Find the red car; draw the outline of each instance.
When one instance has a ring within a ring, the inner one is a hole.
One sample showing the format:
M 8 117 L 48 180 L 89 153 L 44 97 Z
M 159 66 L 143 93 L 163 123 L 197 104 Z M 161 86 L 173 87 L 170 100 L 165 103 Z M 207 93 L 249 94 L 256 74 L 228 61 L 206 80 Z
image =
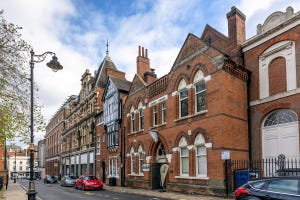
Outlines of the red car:
M 90 190 L 99 190 L 103 189 L 103 183 L 93 175 L 87 174 L 83 175 L 81 175 L 77 180 L 76 178 L 75 185 L 75 189 Z

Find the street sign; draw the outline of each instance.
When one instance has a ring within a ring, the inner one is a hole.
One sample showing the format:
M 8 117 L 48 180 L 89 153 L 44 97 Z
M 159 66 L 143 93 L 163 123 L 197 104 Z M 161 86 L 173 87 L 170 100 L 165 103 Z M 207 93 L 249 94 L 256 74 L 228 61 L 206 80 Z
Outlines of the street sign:
M 222 150 L 221 155 L 222 160 L 229 160 L 230 158 L 230 151 L 223 151 Z

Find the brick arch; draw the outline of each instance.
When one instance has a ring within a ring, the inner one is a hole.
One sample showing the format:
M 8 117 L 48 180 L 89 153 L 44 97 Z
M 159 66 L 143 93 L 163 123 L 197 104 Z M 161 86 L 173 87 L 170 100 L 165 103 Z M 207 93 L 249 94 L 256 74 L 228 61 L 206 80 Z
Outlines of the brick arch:
M 167 155 L 167 153 L 171 153 L 171 149 L 169 147 L 166 139 L 162 136 L 160 135 L 162 134 L 158 134 L 158 142 L 154 142 L 152 139 L 151 145 L 150 143 L 148 150 L 150 156 L 151 155 L 153 158 L 156 154 L 157 148 L 158 148 L 158 144 L 161 143 L 163 144 Z
M 136 142 L 134 142 L 132 141 L 128 146 L 128 151 L 126 152 L 130 153 L 131 148 L 133 147 L 135 152 L 138 152 L 136 150 L 137 146 L 136 148 Z
M 185 131 L 180 131 L 177 135 L 174 143 L 176 148 L 177 146 L 178 148 L 181 137 L 185 137 L 186 141 L 187 141 L 188 145 L 190 145 L 190 141 L 187 137 L 187 133 L 183 132 Z
M 194 77 L 198 70 L 201 70 L 203 72 L 204 76 L 207 76 L 208 74 L 208 70 L 207 66 L 201 63 L 196 63 L 198 64 L 194 65 L 194 70 L 192 71 L 191 80 L 194 80 Z
M 142 141 L 138 141 L 136 144 L 137 152 L 140 145 L 141 146 L 143 150 L 143 151 L 147 151 L 146 150 Z
M 175 80 L 175 85 L 174 83 L 173 90 L 176 91 L 177 91 L 177 89 L 181 80 L 184 79 L 185 80 L 187 85 L 190 83 L 190 78 L 187 74 L 183 73 L 181 73 Z
M 208 134 L 205 129 L 201 128 L 202 127 L 198 127 L 192 131 L 192 135 L 191 135 L 193 143 L 194 142 L 196 137 L 199 133 L 202 134 L 206 142 L 209 141 L 209 137 Z

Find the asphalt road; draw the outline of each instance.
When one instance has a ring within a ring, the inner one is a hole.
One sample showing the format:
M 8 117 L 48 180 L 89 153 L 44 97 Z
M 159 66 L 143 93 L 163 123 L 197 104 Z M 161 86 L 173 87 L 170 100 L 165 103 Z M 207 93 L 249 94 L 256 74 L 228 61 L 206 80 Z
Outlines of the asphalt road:
M 38 192 L 36 197 L 42 200 L 83 200 L 81 199 L 88 200 L 97 200 L 101 199 L 118 200 L 118 199 L 123 200 L 163 200 L 165 200 L 161 198 L 153 197 L 138 195 L 126 193 L 120 193 L 106 190 L 94 191 L 87 191 L 77 190 L 73 187 L 65 187 L 59 186 L 61 185 L 57 183 L 55 184 L 45 184 L 42 180 L 36 181 L 35 182 L 35 190 Z M 28 180 L 22 179 L 20 179 L 17 181 L 27 189 L 29 184 Z

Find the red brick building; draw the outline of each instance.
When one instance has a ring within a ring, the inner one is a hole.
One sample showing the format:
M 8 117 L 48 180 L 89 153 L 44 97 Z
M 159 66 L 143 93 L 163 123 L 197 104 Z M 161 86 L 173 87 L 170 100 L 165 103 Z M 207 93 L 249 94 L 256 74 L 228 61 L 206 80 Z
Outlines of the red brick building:
M 257 34 L 243 43 L 244 61 L 246 68 L 252 72 L 252 78 L 249 86 L 251 118 L 250 119 L 250 130 L 251 136 L 250 140 L 251 148 L 251 154 L 253 159 L 268 158 L 277 158 L 281 153 L 287 158 L 299 158 L 299 134 L 300 98 L 299 90 L 300 82 L 300 12 L 294 13 L 293 8 L 289 6 L 285 12 L 278 11 L 271 14 L 263 23 L 257 26 Z
M 223 161 L 221 157 L 222 152 L 229 152 L 232 159 L 248 159 L 248 140 L 247 91 L 248 71 L 240 65 L 242 60 L 241 43 L 245 41 L 245 16 L 235 7 L 227 14 L 229 37 L 223 35 L 214 29 L 207 25 L 201 38 L 189 33 L 169 73 L 157 80 L 154 72 L 151 68 L 147 50 L 139 49 L 137 60 L 137 73 L 134 78 L 123 111 L 123 119 L 126 147 L 125 153 L 126 159 L 126 186 L 156 189 L 160 188 L 160 167 L 165 163 L 168 168 L 164 186 L 169 190 L 191 192 L 206 194 L 218 193 L 223 195 L 224 187 L 224 174 Z

